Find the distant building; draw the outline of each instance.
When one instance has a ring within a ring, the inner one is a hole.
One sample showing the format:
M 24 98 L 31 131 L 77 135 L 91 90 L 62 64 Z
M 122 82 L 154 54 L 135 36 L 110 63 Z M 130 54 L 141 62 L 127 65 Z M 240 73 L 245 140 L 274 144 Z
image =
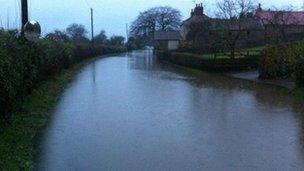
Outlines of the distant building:
M 236 47 L 243 48 L 241 47 L 256 46 L 274 43 L 303 39 L 304 27 L 304 11 L 274 11 L 268 10 L 266 11 L 262 9 L 261 5 L 257 8 L 252 17 L 241 19 L 222 19 L 210 17 L 204 14 L 204 9 L 203 4 L 197 4 L 195 8 L 191 12 L 190 18 L 189 18 L 182 23 L 181 30 L 181 35 L 184 43 L 191 46 L 196 49 L 200 49 L 205 52 L 209 50 L 213 51 L 217 44 L 225 42 L 224 40 L 228 40 L 230 44 L 232 40 L 237 38 Z M 221 37 L 221 41 L 217 41 L 215 37 Z
M 262 10 L 261 3 L 256 11 L 255 16 L 266 26 L 276 24 L 289 26 L 293 25 L 294 26 L 304 26 L 304 11 L 280 11 Z
M 154 33 L 155 49 L 160 50 L 175 50 L 179 48 L 180 44 L 182 38 L 180 32 L 178 31 L 157 31 Z
M 265 38 L 269 40 L 272 39 L 282 39 L 296 40 L 301 39 L 303 38 L 304 28 L 304 11 L 273 11 L 269 9 L 270 10 L 263 10 L 260 4 L 256 11 L 255 16 L 258 20 L 260 20 L 263 25 L 265 29 L 265 33 L 266 37 Z
M 224 43 L 223 39 L 228 40 L 238 38 L 237 46 L 247 46 L 249 40 L 255 39 L 255 45 L 258 42 L 264 41 L 264 35 L 260 33 L 263 32 L 264 28 L 262 23 L 258 19 L 254 18 L 248 18 L 239 20 L 237 19 L 226 19 L 212 18 L 204 14 L 204 9 L 203 4 L 198 4 L 191 12 L 190 18 L 186 20 L 182 23 L 181 30 L 181 34 L 184 42 L 186 42 L 195 48 L 200 49 L 206 52 L 210 50 L 213 51 L 215 47 L 215 44 Z M 221 36 L 221 40 L 217 40 L 215 39 Z
M 195 8 L 191 10 L 190 18 L 189 18 L 182 23 L 181 32 L 181 33 L 183 40 L 186 40 L 186 37 L 189 32 L 190 32 L 191 28 L 191 24 L 194 23 L 200 23 L 210 19 L 207 15 L 204 14 L 204 6 L 203 8 L 202 4 L 197 4 Z

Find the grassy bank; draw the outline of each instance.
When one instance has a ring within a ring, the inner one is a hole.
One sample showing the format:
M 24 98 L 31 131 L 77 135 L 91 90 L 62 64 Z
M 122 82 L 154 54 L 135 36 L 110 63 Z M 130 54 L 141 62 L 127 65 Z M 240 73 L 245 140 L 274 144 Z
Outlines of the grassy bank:
M 292 91 L 292 95 L 298 100 L 304 101 L 304 88 L 298 88 Z
M 29 170 L 33 168 L 34 164 L 33 160 L 36 149 L 34 145 L 34 140 L 36 136 L 40 131 L 47 121 L 50 116 L 51 111 L 56 104 L 61 93 L 64 89 L 66 85 L 72 81 L 74 77 L 83 66 L 88 63 L 89 60 L 86 60 L 78 64 L 77 64 L 69 69 L 62 70 L 60 73 L 43 82 L 33 90 L 31 94 L 26 97 L 22 103 L 21 101 L 18 105 L 18 111 L 14 111 L 9 126 L 4 127 L 2 126 L 0 134 L 0 170 Z
M 260 54 L 263 50 L 266 47 L 262 46 L 259 46 L 261 47 L 257 47 L 245 49 L 241 51 L 236 51 L 235 54 L 235 58 L 238 59 L 246 57 L 247 55 L 252 56 L 256 56 L 260 55 Z M 208 59 L 215 59 L 213 58 L 222 59 L 229 59 L 231 58 L 231 54 L 229 53 L 217 53 L 216 55 L 214 54 L 204 54 L 200 55 L 201 58 Z
M 256 68 L 258 67 L 259 57 L 254 55 L 253 56 L 249 56 L 242 58 L 231 59 L 229 58 L 205 58 L 198 54 L 185 53 L 179 52 L 171 52 L 157 51 L 156 54 L 159 59 L 183 66 L 195 69 L 217 72 L 222 71 L 237 70 L 251 68 Z
M 189 55 L 195 56 L 199 58 L 201 58 L 207 60 L 212 60 L 216 58 L 217 59 L 231 59 L 231 52 L 225 52 L 212 53 L 202 54 L 198 54 L 191 52 L 184 51 L 180 50 L 182 51 L 176 51 L 178 52 Z M 261 53 L 265 48 L 265 46 L 259 46 L 257 47 L 249 48 L 241 50 L 236 51 L 235 54 L 235 59 L 239 59 L 248 57 L 249 56 L 259 56 Z

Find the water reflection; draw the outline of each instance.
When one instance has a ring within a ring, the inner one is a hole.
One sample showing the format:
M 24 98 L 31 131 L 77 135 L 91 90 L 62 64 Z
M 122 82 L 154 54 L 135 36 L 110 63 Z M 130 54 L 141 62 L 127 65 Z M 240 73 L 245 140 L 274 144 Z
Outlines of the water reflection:
M 93 61 L 91 65 L 92 67 L 92 77 L 93 83 L 95 86 L 96 80 L 96 61 Z
M 54 113 L 54 117 L 47 128 L 41 142 L 43 148 L 39 157 L 39 169 L 44 170 L 302 170 L 304 166 L 304 144 L 303 140 L 304 130 L 304 116 L 302 104 L 293 100 L 286 90 L 282 88 L 233 79 L 220 75 L 194 71 L 157 61 L 150 51 L 136 51 L 129 54 L 98 60 L 86 67 L 71 86 L 65 92 Z
M 144 51 L 141 51 L 141 53 L 138 53 L 138 51 L 135 51 L 127 54 L 129 60 L 128 64 L 131 69 L 144 70 L 148 70 L 146 71 L 152 70 L 158 68 L 159 64 L 158 60 L 154 57 L 152 50 L 148 50 Z

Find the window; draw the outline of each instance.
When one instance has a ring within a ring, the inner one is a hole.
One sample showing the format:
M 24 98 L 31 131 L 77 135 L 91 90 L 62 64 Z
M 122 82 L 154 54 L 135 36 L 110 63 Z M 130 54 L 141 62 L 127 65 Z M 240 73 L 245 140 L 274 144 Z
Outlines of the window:
M 179 41 L 177 40 L 171 40 L 169 41 L 168 42 L 168 50 L 175 50 L 179 48 Z

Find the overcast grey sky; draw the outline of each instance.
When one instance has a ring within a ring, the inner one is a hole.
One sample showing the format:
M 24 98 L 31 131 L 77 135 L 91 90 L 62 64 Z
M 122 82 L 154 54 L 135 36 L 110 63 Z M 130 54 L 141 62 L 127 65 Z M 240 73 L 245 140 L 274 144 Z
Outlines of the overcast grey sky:
M 85 25 L 88 29 L 90 25 L 90 14 L 89 7 L 92 6 L 95 10 L 95 27 L 96 33 L 103 29 L 110 36 L 114 34 L 126 36 L 126 24 L 131 22 L 135 19 L 139 12 L 143 11 L 151 7 L 158 6 L 171 6 L 180 10 L 182 13 L 184 19 L 189 17 L 189 13 L 194 4 L 193 0 L 29 0 L 30 19 L 39 21 L 41 24 L 43 33 L 49 32 L 55 29 L 65 29 L 70 23 L 79 23 Z M 14 28 L 19 27 L 20 23 L 20 14 L 19 9 L 21 0 L 0 0 L 0 26 Z M 299 8 L 303 5 L 303 0 L 260 0 L 264 7 L 268 8 L 272 6 L 285 6 L 290 4 Z M 204 2 L 207 14 L 214 14 L 214 7 L 216 0 L 196 0 L 197 3 Z

